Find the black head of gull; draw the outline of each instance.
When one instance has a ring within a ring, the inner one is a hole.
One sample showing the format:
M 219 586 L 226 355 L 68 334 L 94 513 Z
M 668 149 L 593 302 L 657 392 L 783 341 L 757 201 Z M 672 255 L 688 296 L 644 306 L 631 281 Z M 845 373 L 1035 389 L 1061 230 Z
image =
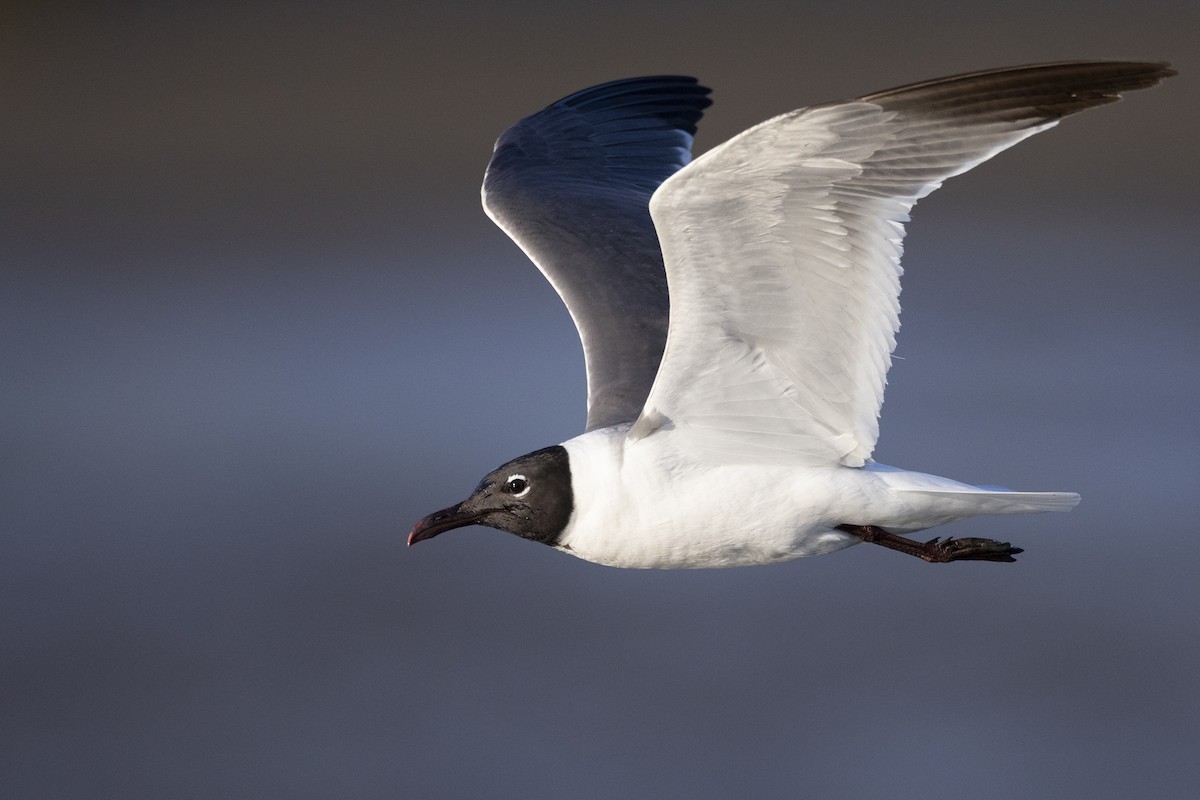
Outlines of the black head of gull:
M 460 503 L 425 517 L 414 527 L 407 541 L 410 545 L 459 527 L 477 524 L 499 529 L 533 541 L 555 545 L 570 519 L 574 505 L 569 459 L 564 447 L 556 445 L 524 455 L 501 466 L 486 475 L 468 498 Z

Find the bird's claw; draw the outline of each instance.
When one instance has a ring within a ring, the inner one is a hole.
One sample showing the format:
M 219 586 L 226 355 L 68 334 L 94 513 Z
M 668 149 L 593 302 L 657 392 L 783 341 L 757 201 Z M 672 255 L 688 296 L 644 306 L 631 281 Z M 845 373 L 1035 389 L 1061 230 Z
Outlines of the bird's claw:
M 927 544 L 935 546 L 945 557 L 947 561 L 970 560 L 979 560 L 1001 562 L 1015 562 L 1014 556 L 1022 552 L 1022 548 L 1012 546 L 1008 543 L 984 538 L 969 538 L 950 538 L 940 541 L 936 538 Z

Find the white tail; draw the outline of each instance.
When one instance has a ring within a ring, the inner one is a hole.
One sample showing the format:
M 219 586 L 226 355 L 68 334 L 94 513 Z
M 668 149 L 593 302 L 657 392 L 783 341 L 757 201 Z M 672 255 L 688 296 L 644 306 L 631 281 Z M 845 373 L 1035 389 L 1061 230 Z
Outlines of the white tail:
M 983 515 L 1069 511 L 1079 504 L 1081 498 L 1079 494 L 1068 492 L 1019 492 L 978 488 L 973 490 L 967 489 L 962 491 L 946 490 L 916 490 L 911 493 L 943 497 L 956 496 L 975 509 L 975 514 Z

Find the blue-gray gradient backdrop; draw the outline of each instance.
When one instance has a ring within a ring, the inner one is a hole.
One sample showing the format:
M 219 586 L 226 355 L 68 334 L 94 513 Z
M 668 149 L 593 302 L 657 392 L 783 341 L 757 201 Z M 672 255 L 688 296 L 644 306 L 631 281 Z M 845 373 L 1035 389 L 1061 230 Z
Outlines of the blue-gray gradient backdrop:
M 273 4 L 7 4 L 0 27 L 0 266 L 0 691 L 1 779 L 8 797 L 566 798 L 649 797 L 1192 798 L 1200 785 L 1200 562 L 1198 180 L 1200 6 L 1193 2 L 1003 3 L 613 3 Z M 963 523 L 953 533 L 1008 538 L 1028 549 L 1017 565 L 931 565 L 871 546 L 769 568 L 674 573 L 607 570 L 488 529 L 468 529 L 406 551 L 402 539 L 416 518 L 459 499 L 495 464 L 581 431 L 585 396 L 581 353 L 567 313 L 534 269 L 478 209 L 478 185 L 495 137 L 516 118 L 584 85 L 661 71 L 697 75 L 716 91 L 696 145 L 699 152 L 778 112 L 946 74 L 1008 64 L 1090 57 L 1172 60 L 1182 74 L 1165 85 L 1073 119 L 949 184 L 917 207 L 906 258 L 903 325 L 883 418 L 878 460 L 973 481 L 1084 494 L 1075 513 Z

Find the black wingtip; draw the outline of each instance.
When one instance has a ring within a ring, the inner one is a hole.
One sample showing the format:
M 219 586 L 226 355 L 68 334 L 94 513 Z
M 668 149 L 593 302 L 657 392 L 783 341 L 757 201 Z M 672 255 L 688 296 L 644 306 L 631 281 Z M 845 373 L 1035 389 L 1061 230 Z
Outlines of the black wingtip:
M 1060 104 L 1070 111 L 1115 100 L 1124 92 L 1149 88 L 1178 73 L 1166 62 L 1096 61 L 1062 61 L 992 69 L 950 76 L 894 88 L 868 95 L 861 99 L 871 102 L 885 102 L 890 105 L 909 103 L 954 103 L 966 94 L 981 96 L 987 94 L 1014 104 L 1031 98 L 1031 92 L 1044 92 L 1047 104 Z
M 574 108 L 594 116 L 608 112 L 614 112 L 629 116 L 657 118 L 667 126 L 693 135 L 704 110 L 713 103 L 709 97 L 711 89 L 700 84 L 695 77 L 674 75 L 657 75 L 616 80 L 592 86 L 562 98 L 551 105 Z
M 677 94 L 675 93 L 706 95 L 711 92 L 710 88 L 700 85 L 696 77 L 680 75 L 653 75 L 619 79 L 598 84 L 575 92 L 562 98 L 555 103 L 575 106 L 584 105 L 597 100 L 602 100 L 609 97 L 648 92 Z

